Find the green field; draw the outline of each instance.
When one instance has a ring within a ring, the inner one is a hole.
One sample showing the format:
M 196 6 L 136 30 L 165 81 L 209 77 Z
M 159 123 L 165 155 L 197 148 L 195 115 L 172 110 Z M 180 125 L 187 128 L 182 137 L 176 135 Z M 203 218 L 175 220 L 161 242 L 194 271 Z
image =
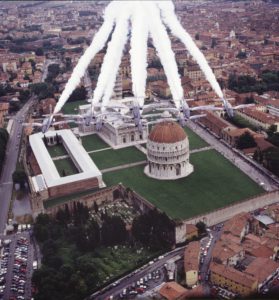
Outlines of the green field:
M 184 129 L 188 136 L 189 140 L 189 144 L 190 150 L 198 149 L 209 146 L 206 142 L 190 129 L 188 127 L 184 127 Z
M 122 246 L 118 246 L 117 248 L 107 247 L 98 248 L 93 252 L 86 253 L 82 258 L 83 260 L 86 259 L 90 263 L 96 266 L 100 280 L 99 284 L 102 284 L 110 279 L 118 276 L 129 270 L 133 270 L 136 266 L 145 262 L 156 254 L 147 249 L 141 249 L 133 248 Z M 62 244 L 58 251 L 58 255 L 63 259 L 64 264 L 74 265 L 76 262 L 78 256 L 81 260 L 81 255 L 74 245 L 64 244 Z
M 156 206 L 167 213 L 170 217 L 175 218 L 184 219 L 219 208 L 237 201 L 240 201 L 252 196 L 262 193 L 263 189 L 260 187 L 227 160 L 213 150 L 209 150 L 193 154 L 190 157 L 191 162 L 194 166 L 194 172 L 186 178 L 173 181 L 162 181 L 149 178 L 143 172 L 143 166 L 139 166 L 103 174 L 104 181 L 109 186 L 122 182 L 125 186 L 133 189 Z
M 97 134 L 93 134 L 91 135 L 84 136 L 80 139 L 82 139 L 82 144 L 85 149 L 87 152 L 90 151 L 97 150 L 109 147 L 111 147 L 103 141 Z
M 79 173 L 78 169 L 76 168 L 74 164 L 70 158 L 64 158 L 66 159 L 62 159 L 53 161 L 61 177 L 67 176 Z M 65 174 L 64 176 L 63 171 L 64 169 Z
M 66 150 L 62 144 L 50 146 L 48 146 L 47 149 L 51 157 L 63 156 L 68 154 Z
M 80 105 L 89 104 L 87 101 L 83 100 L 81 101 L 79 101 L 69 102 L 64 105 L 62 110 L 64 114 L 78 114 L 78 108 Z
M 141 161 L 146 160 L 146 156 L 140 151 L 137 148 L 133 147 L 129 147 L 125 148 L 116 150 L 111 149 L 93 153 L 89 154 L 92 159 L 97 166 L 100 170 L 108 168 L 126 164 Z

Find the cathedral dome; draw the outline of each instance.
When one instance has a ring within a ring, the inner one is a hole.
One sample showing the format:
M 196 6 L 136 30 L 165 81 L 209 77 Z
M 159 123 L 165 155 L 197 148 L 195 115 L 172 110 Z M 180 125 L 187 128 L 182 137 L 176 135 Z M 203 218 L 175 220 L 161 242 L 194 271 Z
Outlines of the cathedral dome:
M 144 171 L 147 176 L 161 180 L 173 180 L 187 176 L 193 172 L 193 167 L 189 161 L 189 144 L 188 137 L 183 128 L 173 121 L 167 120 L 159 123 L 152 129 L 147 140 L 146 148 L 148 165 L 146 166 Z
M 149 135 L 148 139 L 153 142 L 158 143 L 166 143 L 166 144 L 179 142 L 185 140 L 187 136 L 183 128 L 176 123 L 172 121 L 163 121 L 154 126 Z

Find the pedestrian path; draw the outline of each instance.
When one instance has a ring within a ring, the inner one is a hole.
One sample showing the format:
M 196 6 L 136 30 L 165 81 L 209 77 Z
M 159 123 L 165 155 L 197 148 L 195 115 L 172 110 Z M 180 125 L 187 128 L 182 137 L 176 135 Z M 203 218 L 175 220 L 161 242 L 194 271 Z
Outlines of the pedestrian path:
M 146 162 L 148 161 L 144 160 L 142 161 L 141 161 L 133 163 L 126 164 L 118 166 L 105 169 L 99 170 L 103 173 L 105 173 L 119 170 L 128 168 L 141 165 L 148 163 Z
M 205 147 L 197 149 L 190 150 L 190 154 L 196 153 L 204 151 L 207 151 L 215 148 L 212 146 L 208 146 L 206 147 Z
M 147 149 L 141 145 L 139 144 L 137 145 L 135 145 L 135 147 L 146 155 L 147 153 Z
M 108 147 L 104 148 L 95 150 L 88 151 L 87 153 L 89 154 L 103 151 L 112 149 L 112 147 Z M 53 162 L 54 161 L 64 159 L 71 157 L 67 154 L 67 155 L 58 156 L 52 157 Z
M 89 154 L 103 151 L 112 149 L 112 147 L 107 147 L 106 148 L 96 149 L 98 150 L 93 150 L 86 152 Z

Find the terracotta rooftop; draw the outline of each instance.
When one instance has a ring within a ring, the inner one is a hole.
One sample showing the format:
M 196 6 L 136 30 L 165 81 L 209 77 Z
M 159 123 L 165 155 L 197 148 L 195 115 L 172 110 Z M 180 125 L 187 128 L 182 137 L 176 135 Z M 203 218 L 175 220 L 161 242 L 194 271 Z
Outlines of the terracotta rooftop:
M 163 121 L 154 126 L 149 135 L 149 140 L 158 143 L 174 143 L 179 142 L 185 139 L 187 136 L 183 128 L 176 123 L 171 121 Z
M 230 280 L 236 283 L 240 284 L 249 288 L 250 288 L 254 285 L 253 284 L 258 280 L 252 276 L 248 274 L 243 273 L 231 267 L 219 264 L 216 264 L 212 263 L 210 267 L 211 271 L 212 272 Z
M 193 270 L 198 270 L 199 262 L 200 243 L 199 241 L 194 241 L 196 242 L 192 242 L 185 248 L 184 257 L 184 266 L 185 272 Z
M 233 126 L 225 120 L 220 117 L 216 114 L 211 112 L 207 112 L 206 115 L 206 117 L 203 117 L 207 119 L 213 123 L 218 127 L 222 129 L 226 128 L 227 127 L 235 127 Z
M 276 122 L 279 122 L 279 117 L 274 116 L 270 114 L 256 110 L 252 108 L 245 108 L 243 111 L 244 114 L 253 118 L 258 121 L 263 123 L 272 125 L 273 124 Z
M 180 298 L 187 290 L 177 283 L 175 282 L 168 282 L 163 285 L 159 291 L 160 295 L 161 295 L 167 299 L 170 300 L 175 300 Z
M 254 276 L 258 279 L 259 283 L 263 282 L 266 278 L 274 272 L 276 271 L 279 266 L 279 263 L 272 260 L 268 258 L 262 257 L 258 257 L 252 261 L 248 266 L 245 271 L 245 273 L 249 274 Z

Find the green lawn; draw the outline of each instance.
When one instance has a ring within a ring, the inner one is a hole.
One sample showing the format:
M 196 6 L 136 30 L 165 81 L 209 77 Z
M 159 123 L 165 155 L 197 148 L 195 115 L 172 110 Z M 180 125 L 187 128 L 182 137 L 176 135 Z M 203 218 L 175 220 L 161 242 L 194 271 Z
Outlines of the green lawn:
M 48 146 L 47 149 L 51 157 L 61 156 L 66 155 L 68 154 L 66 150 L 62 144 L 60 144 L 58 145 Z
M 189 144 L 190 150 L 198 149 L 209 146 L 206 142 L 190 129 L 188 127 L 184 127 L 184 129 L 188 136 L 189 140 Z
M 137 148 L 133 147 L 129 147 L 125 148 L 116 150 L 110 149 L 94 153 L 89 154 L 92 159 L 97 166 L 100 170 L 125 164 L 130 163 L 146 160 L 146 156 L 140 151 Z
M 260 187 L 227 160 L 213 150 L 192 154 L 190 157 L 191 162 L 194 166 L 194 172 L 186 178 L 173 181 L 162 181 L 149 178 L 143 172 L 143 166 L 140 166 L 103 174 L 103 179 L 108 186 L 122 182 L 124 185 L 133 189 L 148 200 L 167 213 L 170 217 L 184 219 L 219 208 L 237 201 L 240 201 L 252 196 L 262 193 L 263 189 Z
M 78 108 L 80 105 L 89 104 L 87 101 L 83 100 L 80 101 L 68 102 L 64 105 L 62 110 L 64 114 L 78 114 Z
M 155 252 L 152 252 L 147 249 L 138 249 L 120 246 L 116 248 L 108 247 L 97 248 L 95 251 L 86 253 L 82 257 L 87 259 L 88 262 L 94 264 L 98 270 L 98 274 L 101 280 L 100 285 L 111 279 L 120 275 L 129 270 L 133 270 L 136 266 L 145 262 L 150 258 L 154 256 Z M 74 245 L 63 243 L 61 243 L 61 247 L 59 247 L 58 254 L 62 257 L 64 264 L 74 265 L 77 259 L 77 257 L 81 258 L 81 255 Z
M 82 144 L 86 151 L 98 150 L 101 149 L 109 147 L 111 147 L 103 141 L 97 134 L 91 134 L 93 135 L 89 135 L 82 137 Z
M 65 171 L 66 176 L 67 176 L 79 173 L 78 169 L 75 166 L 71 159 L 72 158 L 64 158 L 66 159 L 57 160 L 53 161 L 61 177 L 64 177 L 63 170 Z

